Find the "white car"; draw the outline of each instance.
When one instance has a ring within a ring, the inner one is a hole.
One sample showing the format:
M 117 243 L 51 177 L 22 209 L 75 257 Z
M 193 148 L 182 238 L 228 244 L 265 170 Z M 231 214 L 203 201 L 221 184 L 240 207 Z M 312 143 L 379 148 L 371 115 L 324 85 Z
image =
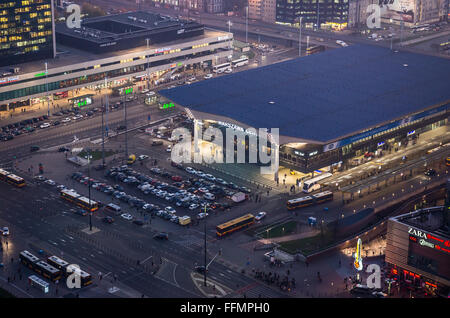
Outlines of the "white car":
M 255 220 L 259 221 L 259 220 L 263 219 L 266 215 L 268 213 L 264 212 L 260 212 L 255 216 Z
M 130 221 L 134 218 L 133 217 L 132 215 L 128 213 L 123 213 L 125 214 L 121 214 L 121 217 L 125 219 L 126 220 Z
M 199 176 L 201 178 L 206 178 L 206 174 L 202 173 L 204 172 L 198 171 L 197 170 L 196 175 Z
M 44 123 L 40 125 L 41 130 L 42 129 L 46 128 L 51 127 L 51 124 L 47 123 Z
M 205 218 L 210 214 L 203 212 L 201 214 L 200 212 L 197 216 L 197 219 L 203 219 Z
M 0 230 L 2 231 L 2 235 L 5 236 L 9 236 L 10 232 L 9 233 L 9 229 L 8 227 L 4 227 Z
M 204 79 L 209 79 L 213 77 L 213 75 L 211 74 L 206 74 L 204 77 Z
M 204 198 L 208 200 L 215 200 L 215 195 L 211 193 L 207 192 L 209 193 L 205 193 L 204 196 Z
M 187 80 L 191 82 L 192 82 L 196 81 L 196 77 L 192 76 L 192 77 Z
M 56 185 L 56 182 L 50 179 L 49 179 L 45 181 L 44 182 L 49 185 L 54 186 Z
M 171 214 L 175 214 L 176 212 L 177 211 L 173 208 L 169 206 L 168 205 L 165 209 L 165 211 Z
M 196 209 L 200 206 L 197 204 L 192 204 L 189 206 L 189 210 L 191 210 L 191 211 Z
M 341 46 L 343 47 L 347 47 L 348 45 L 348 44 L 341 40 L 336 40 L 336 43 Z
M 64 185 L 59 185 L 58 184 L 57 189 L 62 190 L 64 190 L 68 188 Z
M 66 118 L 65 118 L 62 120 L 61 121 L 62 123 L 66 123 L 71 121 L 72 120 L 68 117 Z
M 153 91 L 151 91 L 147 93 L 146 96 L 149 97 L 156 95 L 155 94 L 155 92 Z
M 141 94 L 146 94 L 150 92 L 148 89 L 143 89 L 141 92 Z
M 194 169 L 190 167 L 186 167 L 185 171 L 186 169 L 186 173 L 187 172 L 191 174 L 195 174 L 196 173 L 196 169 L 195 171 Z
M 209 174 L 205 174 L 205 178 L 211 181 L 215 181 L 216 179 L 213 175 Z
M 166 151 L 170 153 L 172 150 L 171 145 L 169 145 L 166 150 Z
M 150 157 L 147 155 L 141 155 L 137 157 L 139 158 L 137 159 L 141 160 L 141 161 L 146 159 Z
M 234 71 L 230 68 L 229 68 L 225 70 L 224 73 L 229 74 L 233 72 Z

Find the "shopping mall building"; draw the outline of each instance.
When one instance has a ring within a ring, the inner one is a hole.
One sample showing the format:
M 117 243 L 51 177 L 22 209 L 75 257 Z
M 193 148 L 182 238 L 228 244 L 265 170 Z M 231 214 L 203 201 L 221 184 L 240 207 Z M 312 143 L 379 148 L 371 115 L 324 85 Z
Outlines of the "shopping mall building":
M 450 236 L 449 209 L 444 206 L 440 207 L 428 208 L 393 217 L 388 220 L 387 235 L 387 241 L 385 259 L 391 276 L 397 281 L 416 289 L 422 289 L 432 294 L 437 294 L 445 297 L 449 297 L 450 287 Z
M 380 154 L 385 150 L 394 149 L 408 143 L 414 143 L 418 134 L 441 127 L 447 128 L 450 102 L 450 91 L 447 79 L 450 71 L 450 60 L 426 55 L 394 51 L 383 47 L 364 45 L 353 45 L 348 47 L 331 50 L 262 67 L 254 68 L 181 87 L 159 91 L 162 95 L 187 110 L 205 129 L 211 125 L 222 129 L 231 128 L 242 131 L 250 127 L 257 128 L 279 128 L 279 161 L 281 166 L 304 173 L 309 173 L 319 169 L 332 170 L 340 167 L 357 157 L 367 153 Z
M 173 71 L 187 67 L 202 67 L 213 64 L 231 55 L 233 38 L 232 34 L 208 29 L 195 22 L 180 20 L 146 12 L 135 12 L 84 20 L 80 29 L 68 29 L 64 23 L 56 25 L 57 58 L 10 65 L 16 72 L 0 78 L 0 112 L 21 108 L 26 108 L 43 101 L 44 97 L 63 92 L 69 92 L 68 97 L 74 97 L 73 91 L 85 87 L 96 88 L 103 87 L 106 79 L 109 87 L 120 87 L 123 92 L 130 92 L 127 87 L 140 80 L 155 79 L 164 71 Z M 85 100 L 76 101 L 85 104 L 89 99 L 88 95 Z

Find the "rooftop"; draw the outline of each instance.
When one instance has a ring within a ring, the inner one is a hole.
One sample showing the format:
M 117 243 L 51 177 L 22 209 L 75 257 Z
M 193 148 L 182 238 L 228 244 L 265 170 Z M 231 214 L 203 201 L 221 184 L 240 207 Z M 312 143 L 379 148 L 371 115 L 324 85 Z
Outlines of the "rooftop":
M 405 52 L 394 52 L 387 48 L 367 45 L 353 45 L 348 47 L 331 50 L 309 56 L 243 71 L 179 87 L 160 91 L 162 95 L 181 105 L 202 113 L 211 114 L 212 118 L 225 117 L 256 128 L 279 128 L 281 135 L 322 143 L 335 140 L 402 117 L 407 115 L 450 100 L 450 85 L 448 79 L 450 72 L 450 60 L 436 57 Z
M 91 18 L 84 20 L 81 25 L 81 29 L 69 29 L 64 22 L 56 24 L 56 33 L 69 35 L 75 38 L 89 39 L 91 41 L 101 43 L 116 40 L 120 37 L 128 37 L 134 34 L 143 32 L 150 34 L 169 28 L 175 28 L 180 29 L 186 27 L 202 26 L 196 22 L 183 20 L 155 13 L 140 11 L 135 12 L 130 12 Z
M 445 223 L 445 212 L 448 218 L 450 212 L 444 205 L 439 207 L 427 208 L 394 217 L 391 219 L 425 231 L 434 233 L 441 236 L 446 238 L 450 238 L 450 229 L 449 225 Z
M 23 63 L 14 66 L 20 68 L 20 72 L 19 75 L 34 72 L 40 72 L 45 70 L 44 62 L 48 62 L 48 69 L 50 70 L 56 68 L 74 64 L 88 62 L 101 59 L 117 56 L 117 57 L 132 53 L 145 51 L 147 49 L 146 45 L 128 49 L 129 50 L 116 50 L 118 51 L 111 50 L 109 53 L 97 54 L 59 44 L 57 46 L 57 57 L 53 59 Z M 226 33 L 219 31 L 209 29 L 205 29 L 204 35 L 193 37 L 187 39 L 183 39 L 157 44 L 150 44 L 149 47 L 150 50 L 164 47 L 165 48 L 183 43 L 187 43 L 213 37 L 223 36 Z

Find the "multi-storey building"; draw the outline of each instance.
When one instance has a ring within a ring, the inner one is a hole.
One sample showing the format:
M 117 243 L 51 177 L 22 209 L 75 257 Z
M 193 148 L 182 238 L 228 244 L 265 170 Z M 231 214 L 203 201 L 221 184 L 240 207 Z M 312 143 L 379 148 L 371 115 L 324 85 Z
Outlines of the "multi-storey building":
M 54 32 L 53 5 L 51 0 L 25 0 L 21 1 L 5 0 L 0 2 L 0 66 L 11 66 L 15 64 L 46 58 L 53 58 L 56 53 Z
M 298 24 L 300 16 L 303 18 L 302 23 L 307 27 L 329 27 L 335 29 L 341 29 L 347 27 L 348 19 L 349 0 L 277 0 L 276 9 L 276 22 L 284 24 Z

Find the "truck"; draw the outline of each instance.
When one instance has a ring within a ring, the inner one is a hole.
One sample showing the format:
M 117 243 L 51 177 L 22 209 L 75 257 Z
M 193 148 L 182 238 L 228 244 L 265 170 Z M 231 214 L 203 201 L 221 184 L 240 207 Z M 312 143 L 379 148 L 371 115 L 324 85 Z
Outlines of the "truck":
M 190 217 L 185 215 L 186 216 L 179 217 L 179 224 L 182 225 L 186 225 L 190 223 L 191 223 L 191 219 Z
M 231 198 L 232 201 L 236 203 L 238 203 L 244 201 L 246 198 L 246 194 L 242 192 L 238 192 L 234 194 L 233 194 Z
M 128 166 L 129 165 L 133 164 L 136 160 L 136 156 L 133 154 L 132 154 L 128 157 L 127 162 Z

